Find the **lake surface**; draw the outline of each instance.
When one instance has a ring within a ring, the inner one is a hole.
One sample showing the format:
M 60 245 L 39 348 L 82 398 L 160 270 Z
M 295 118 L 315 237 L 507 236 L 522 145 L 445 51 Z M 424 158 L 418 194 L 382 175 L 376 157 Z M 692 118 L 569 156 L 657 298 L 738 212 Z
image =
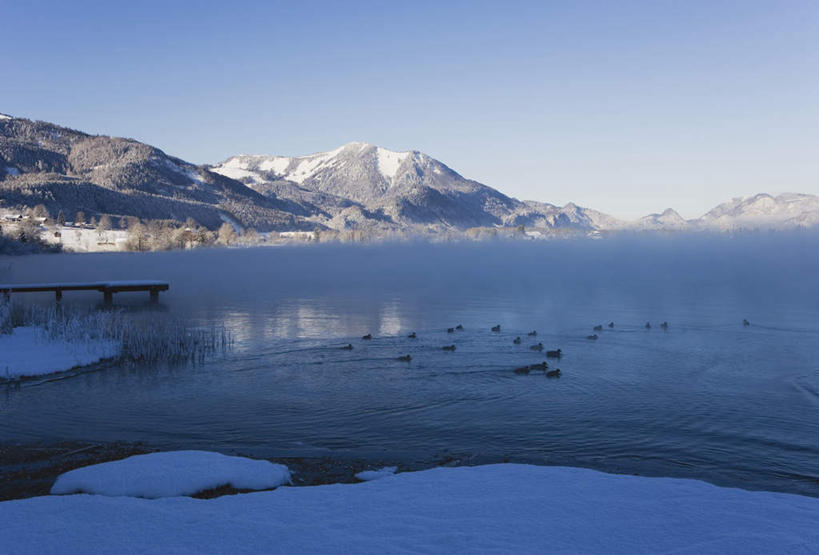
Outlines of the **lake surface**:
M 235 336 L 234 350 L 197 365 L 113 367 L 47 383 L 0 387 L 0 443 L 67 440 L 142 441 L 161 448 L 201 448 L 258 455 L 355 458 L 406 464 L 452 457 L 468 463 L 510 461 L 592 467 L 606 471 L 704 479 L 722 485 L 819 495 L 819 241 L 814 235 L 755 235 L 741 237 L 645 238 L 467 245 L 325 246 L 132 254 L 56 255 L 0 259 L 0 282 L 142 279 L 168 279 L 172 284 L 156 313 L 184 318 L 194 325 L 224 324 Z M 546 359 L 528 346 L 539 341 L 564 351 L 563 360 L 548 362 L 564 372 L 560 379 L 546 379 L 541 371 L 519 376 L 512 369 Z M 114 296 L 124 310 L 145 311 L 146 293 Z M 65 303 L 92 306 L 100 302 L 100 294 L 66 293 Z M 17 296 L 20 302 L 51 304 L 51 296 Z M 611 322 L 594 341 L 586 339 L 594 325 Z M 408 364 L 395 358 L 406 353 L 414 357 Z M 446 333 L 459 323 L 463 332 Z M 455 353 L 440 349 L 455 343 Z

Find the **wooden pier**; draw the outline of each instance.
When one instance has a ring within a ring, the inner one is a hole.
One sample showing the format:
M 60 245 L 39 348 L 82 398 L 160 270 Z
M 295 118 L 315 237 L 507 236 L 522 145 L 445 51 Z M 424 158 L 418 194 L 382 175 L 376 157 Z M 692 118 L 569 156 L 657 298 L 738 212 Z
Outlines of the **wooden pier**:
M 150 281 L 118 281 L 96 282 L 64 283 L 14 284 L 0 284 L 0 292 L 7 301 L 12 293 L 41 292 L 54 292 L 57 302 L 62 301 L 63 291 L 98 291 L 103 293 L 105 304 L 113 304 L 113 293 L 148 291 L 152 302 L 158 302 L 159 292 L 169 290 L 169 282 L 148 280 Z

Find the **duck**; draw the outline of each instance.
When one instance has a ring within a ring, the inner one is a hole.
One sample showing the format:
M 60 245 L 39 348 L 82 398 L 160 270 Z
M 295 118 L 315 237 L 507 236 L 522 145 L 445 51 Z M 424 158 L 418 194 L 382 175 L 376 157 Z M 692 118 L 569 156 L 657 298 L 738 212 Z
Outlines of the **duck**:
M 456 346 L 453 344 L 454 345 L 443 346 L 442 349 L 446 351 L 454 351 L 456 350 Z
M 559 378 L 561 374 L 561 372 L 559 368 L 554 370 L 546 372 L 546 377 L 549 378 Z
M 651 329 L 651 325 L 650 322 L 646 322 L 645 327 L 645 329 Z
M 405 355 L 397 357 L 397 360 L 400 361 L 406 362 L 410 362 L 412 359 L 411 355 L 407 354 L 408 355 Z
M 614 328 L 614 322 L 612 321 L 610 321 L 608 325 L 609 328 Z
M 447 328 L 447 333 L 454 333 L 455 329 L 451 327 L 449 328 Z
M 543 350 L 543 346 L 542 342 L 535 345 L 530 346 L 531 351 L 532 350 L 541 351 Z
M 598 339 L 598 335 L 597 334 L 587 335 L 587 339 L 592 340 L 596 340 Z
M 537 331 L 535 330 L 533 330 L 526 335 L 530 336 L 537 336 Z
M 562 352 L 561 348 L 556 350 L 547 350 L 546 353 L 547 358 L 558 358 L 558 359 L 562 357 Z
M 527 365 L 522 367 L 516 368 L 514 371 L 515 374 L 524 374 L 528 375 L 530 373 L 530 369 Z
M 491 329 L 492 332 L 500 332 L 501 330 L 501 326 L 499 325 L 495 325 L 497 326 L 493 326 Z
M 603 326 L 601 325 L 597 325 L 593 327 L 593 331 L 601 331 L 603 330 Z
M 362 340 L 371 340 L 372 338 L 372 334 L 369 334 L 369 333 L 363 336 L 362 335 Z
M 665 320 L 660 326 L 663 329 L 668 331 L 669 325 Z
M 750 322 L 746 319 L 743 319 L 743 326 L 748 327 L 746 326 L 750 326 Z
M 412 339 L 416 339 L 417 336 L 415 332 L 411 332 L 408 336 L 408 338 Z
M 345 346 L 341 347 L 341 349 L 346 350 L 353 350 L 353 348 L 352 344 L 348 344 Z
M 531 370 L 545 370 L 549 367 L 546 361 L 543 361 L 543 362 L 530 365 L 529 368 Z
M 461 324 L 459 324 L 454 328 L 459 331 L 463 331 L 464 328 L 463 327 Z
M 513 340 L 513 344 L 521 344 L 521 338 L 518 336 Z

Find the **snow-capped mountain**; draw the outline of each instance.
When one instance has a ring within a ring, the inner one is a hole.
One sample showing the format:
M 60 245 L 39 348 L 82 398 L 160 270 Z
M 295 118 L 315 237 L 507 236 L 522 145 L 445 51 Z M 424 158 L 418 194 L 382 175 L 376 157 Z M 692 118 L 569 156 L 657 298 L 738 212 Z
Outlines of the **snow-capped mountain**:
M 747 229 L 780 229 L 805 228 L 819 225 L 819 196 L 805 194 L 787 193 L 774 196 L 763 193 L 746 198 L 740 197 L 719 205 L 700 218 L 691 222 L 700 228 L 724 231 Z
M 483 226 L 514 226 L 521 225 L 549 228 L 565 227 L 589 230 L 613 224 L 614 218 L 570 204 L 560 208 L 549 204 L 519 201 L 476 181 L 465 178 L 438 160 L 418 151 L 397 152 L 363 142 L 353 142 L 328 152 L 296 157 L 253 155 L 236 156 L 209 168 L 214 172 L 236 179 L 264 194 L 272 194 L 314 202 L 331 216 L 324 224 L 339 230 L 350 227 L 381 226 L 391 227 L 426 226 L 462 229 Z
M 669 208 L 660 213 L 656 213 L 645 216 L 627 226 L 634 229 L 643 230 L 683 231 L 689 228 L 689 222 L 684 219 L 674 210 Z
M 89 215 L 136 216 L 145 219 L 184 221 L 188 217 L 214 229 L 227 219 L 258 230 L 359 229 L 408 232 L 462 230 L 471 228 L 524 227 L 531 230 L 576 232 L 603 231 L 722 231 L 819 227 L 819 196 L 789 193 L 776 196 L 760 194 L 723 203 L 699 218 L 686 221 L 672 209 L 629 222 L 570 203 L 562 207 L 542 202 L 517 200 L 476 181 L 465 178 L 441 162 L 419 151 L 398 152 L 363 142 L 349 143 L 331 151 L 304 156 L 235 156 L 215 166 L 198 166 L 168 155 L 155 147 L 129 139 L 88 134 L 45 122 L 0 115 L 0 205 L 21 208 L 44 204 L 50 212 L 69 215 L 81 210 Z

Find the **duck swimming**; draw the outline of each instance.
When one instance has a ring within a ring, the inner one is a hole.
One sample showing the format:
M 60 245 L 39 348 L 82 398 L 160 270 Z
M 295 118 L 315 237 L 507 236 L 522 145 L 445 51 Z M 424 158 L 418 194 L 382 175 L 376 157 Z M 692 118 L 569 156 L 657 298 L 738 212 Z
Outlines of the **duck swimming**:
M 535 330 L 533 330 L 526 335 L 531 336 L 535 336 L 537 335 L 537 331 Z
M 530 346 L 531 351 L 532 350 L 541 351 L 543 350 L 543 346 L 542 342 L 535 345 Z
M 399 361 L 410 362 L 412 359 L 411 355 L 407 354 L 408 355 L 405 355 L 397 357 L 398 362 Z
M 561 358 L 562 354 L 562 350 L 560 349 L 556 349 L 558 350 L 547 350 L 546 353 L 547 358 Z
M 345 346 L 341 347 L 341 349 L 346 350 L 353 350 L 353 348 L 352 344 L 348 344 Z
M 610 323 L 609 321 L 608 327 L 610 328 L 614 328 L 614 323 L 612 320 Z
M 442 350 L 449 351 L 454 351 L 456 350 L 456 346 L 454 345 L 450 345 L 448 346 L 444 346 L 443 345 Z
M 603 326 L 601 325 L 597 325 L 593 327 L 593 331 L 601 331 L 603 330 Z
M 454 333 L 455 329 L 450 327 L 450 328 L 447 329 L 447 333 Z
M 529 368 L 531 370 L 545 370 L 549 367 L 546 361 L 543 361 L 543 362 L 530 365 Z
M 598 339 L 598 335 L 597 334 L 594 334 L 587 336 L 587 339 L 592 340 L 596 340 Z
M 363 336 L 362 335 L 362 340 L 371 340 L 372 338 L 372 334 L 369 334 L 369 333 Z
M 521 338 L 518 336 L 513 340 L 513 344 L 521 344 Z
M 663 329 L 668 331 L 669 325 L 665 320 L 660 326 Z
M 501 326 L 499 325 L 495 325 L 497 326 L 493 326 L 491 329 L 492 332 L 500 332 L 501 330 Z
M 530 372 L 530 370 L 528 366 L 523 366 L 525 367 L 520 367 L 515 369 L 514 372 L 516 374 L 524 374 L 528 375 Z
M 459 331 L 463 331 L 464 328 L 463 327 L 461 324 L 459 324 L 454 328 Z
M 546 372 L 546 377 L 549 378 L 556 378 L 560 377 L 561 373 L 560 369 L 559 368 L 554 370 Z
M 746 326 L 750 326 L 750 322 L 746 319 L 743 319 L 743 326 L 748 327 Z
M 647 329 L 651 329 L 651 325 L 650 322 L 646 322 L 645 327 Z
M 408 338 L 412 339 L 416 339 L 416 337 L 417 337 L 415 332 L 411 332 L 408 336 Z

